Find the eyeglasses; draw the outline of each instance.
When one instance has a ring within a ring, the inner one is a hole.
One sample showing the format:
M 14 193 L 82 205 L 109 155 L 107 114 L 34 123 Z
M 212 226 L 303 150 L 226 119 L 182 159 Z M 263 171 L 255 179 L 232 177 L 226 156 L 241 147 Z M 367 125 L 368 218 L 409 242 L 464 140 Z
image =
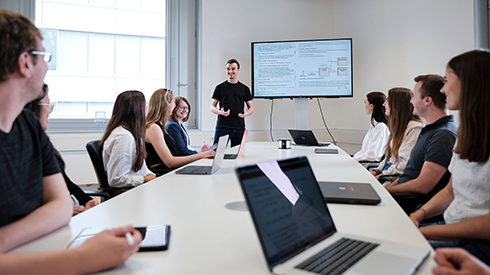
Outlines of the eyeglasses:
M 55 106 L 55 103 L 48 103 L 50 104 L 44 103 L 39 103 L 40 106 L 47 106 L 50 112 L 52 112 Z
M 47 63 L 51 62 L 52 54 L 48 52 L 34 51 L 29 51 L 28 53 L 32 55 L 41 55 L 43 56 L 43 60 Z
M 187 106 L 182 106 L 180 107 L 179 108 L 179 109 L 183 110 L 187 110 L 190 108 Z

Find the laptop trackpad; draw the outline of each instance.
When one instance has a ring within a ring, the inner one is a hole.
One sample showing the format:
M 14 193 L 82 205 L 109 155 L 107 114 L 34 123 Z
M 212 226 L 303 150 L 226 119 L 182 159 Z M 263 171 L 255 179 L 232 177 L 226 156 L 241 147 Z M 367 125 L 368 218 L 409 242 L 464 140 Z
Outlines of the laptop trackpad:
M 364 274 L 381 275 L 385 274 L 389 275 L 404 274 L 409 270 L 415 270 L 416 266 L 416 261 L 415 259 L 398 255 L 394 255 L 378 251 L 374 251 L 374 254 L 369 255 L 363 260 L 362 260 L 349 271 L 355 274 Z

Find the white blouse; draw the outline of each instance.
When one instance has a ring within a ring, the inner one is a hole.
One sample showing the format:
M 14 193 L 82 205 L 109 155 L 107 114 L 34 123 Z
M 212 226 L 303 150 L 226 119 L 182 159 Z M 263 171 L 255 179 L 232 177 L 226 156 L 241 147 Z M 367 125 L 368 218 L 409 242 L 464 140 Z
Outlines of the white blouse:
M 374 127 L 372 123 L 369 129 L 363 140 L 361 150 L 356 153 L 353 158 L 358 161 L 378 161 L 382 158 L 389 136 L 389 131 L 388 126 L 384 123 L 380 123 L 374 120 Z
M 404 135 L 404 138 L 398 152 L 398 160 L 392 155 L 389 160 L 384 159 L 380 164 L 377 169 L 382 171 L 382 175 L 386 175 L 401 174 L 405 168 L 409 160 L 412 149 L 416 143 L 421 131 L 424 126 L 422 122 L 412 120 L 408 123 L 407 128 Z M 382 170 L 387 161 L 391 162 L 392 164 L 389 168 L 383 171 Z
M 134 138 L 132 134 L 121 126 L 119 126 L 113 130 L 105 142 L 104 142 L 102 154 L 104 167 L 107 172 L 109 185 L 113 187 L 138 186 L 144 183 L 144 175 L 153 174 L 148 168 L 145 161 L 143 163 L 141 169 L 136 172 L 131 169 L 132 166 L 136 160 L 136 148 Z

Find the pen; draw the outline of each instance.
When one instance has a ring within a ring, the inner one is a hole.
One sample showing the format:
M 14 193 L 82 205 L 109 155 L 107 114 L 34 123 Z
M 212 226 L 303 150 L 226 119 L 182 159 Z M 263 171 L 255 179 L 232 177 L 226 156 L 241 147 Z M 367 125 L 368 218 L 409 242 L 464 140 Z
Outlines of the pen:
M 130 232 L 127 232 L 125 235 L 127 242 L 129 246 L 133 246 L 135 241 Z

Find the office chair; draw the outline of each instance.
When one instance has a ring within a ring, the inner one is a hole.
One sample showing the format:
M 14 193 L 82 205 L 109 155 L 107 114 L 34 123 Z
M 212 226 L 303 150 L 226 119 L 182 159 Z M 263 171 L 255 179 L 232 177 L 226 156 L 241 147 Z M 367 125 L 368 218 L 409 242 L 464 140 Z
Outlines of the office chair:
M 111 187 L 109 184 L 107 174 L 104 167 L 103 163 L 102 158 L 99 154 L 99 144 L 100 140 L 95 140 L 87 143 L 86 148 L 89 155 L 95 171 L 99 184 L 98 190 L 105 192 L 109 194 L 109 199 L 114 197 L 130 189 L 126 187 L 123 188 L 119 187 Z
M 404 211 L 409 215 L 421 207 L 448 184 L 451 174 L 448 170 L 441 178 L 434 188 L 426 194 L 414 194 L 416 193 L 397 194 L 393 195 L 393 197 L 397 203 L 401 206 Z M 444 221 L 442 214 L 422 221 L 425 223 L 430 223 L 435 222 Z

